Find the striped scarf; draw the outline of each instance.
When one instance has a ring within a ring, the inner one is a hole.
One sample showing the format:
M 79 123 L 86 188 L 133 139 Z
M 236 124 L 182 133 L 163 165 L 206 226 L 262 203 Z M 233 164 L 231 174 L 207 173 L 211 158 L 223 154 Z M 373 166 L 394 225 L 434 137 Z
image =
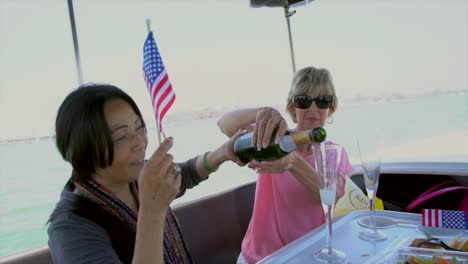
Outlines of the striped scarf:
M 123 223 L 136 232 L 137 220 L 137 213 L 130 208 L 121 200 L 117 197 L 109 190 L 92 179 L 85 180 L 78 180 L 74 182 L 77 191 L 83 196 L 98 204 L 100 204 L 110 213 L 119 219 Z M 191 258 L 186 245 L 183 239 L 178 220 L 169 207 L 165 223 L 163 245 L 164 262 L 167 264 L 181 264 L 192 263 Z M 138 197 L 138 187 L 136 182 L 132 182 L 130 185 L 132 191 L 135 196 Z

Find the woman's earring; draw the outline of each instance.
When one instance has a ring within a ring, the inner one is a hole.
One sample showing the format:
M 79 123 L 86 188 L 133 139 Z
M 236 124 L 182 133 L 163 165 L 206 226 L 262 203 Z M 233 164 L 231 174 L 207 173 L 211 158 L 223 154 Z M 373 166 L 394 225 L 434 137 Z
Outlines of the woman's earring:
M 334 116 L 329 116 L 328 120 L 327 121 L 328 124 L 332 124 L 334 120 L 333 117 Z

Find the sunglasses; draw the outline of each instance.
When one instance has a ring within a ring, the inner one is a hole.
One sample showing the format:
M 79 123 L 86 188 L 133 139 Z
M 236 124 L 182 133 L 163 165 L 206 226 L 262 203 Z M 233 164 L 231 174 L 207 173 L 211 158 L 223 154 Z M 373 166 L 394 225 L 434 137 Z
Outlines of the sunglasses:
M 318 97 L 313 98 L 309 96 L 305 95 L 298 95 L 293 98 L 293 103 L 296 108 L 303 109 L 307 109 L 313 104 L 311 103 L 315 101 L 317 107 L 321 109 L 327 109 L 332 107 L 334 99 L 332 95 L 316 96 Z

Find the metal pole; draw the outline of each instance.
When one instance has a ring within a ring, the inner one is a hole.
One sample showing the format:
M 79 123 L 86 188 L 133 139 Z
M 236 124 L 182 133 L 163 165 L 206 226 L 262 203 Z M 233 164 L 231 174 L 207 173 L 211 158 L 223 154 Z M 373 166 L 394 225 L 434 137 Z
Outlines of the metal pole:
M 296 13 L 295 9 L 291 12 L 289 12 L 289 5 L 288 0 L 283 0 L 284 6 L 284 10 L 287 24 L 289 39 L 291 56 L 293 72 L 294 74 L 296 70 L 295 63 L 295 58 L 294 54 L 292 37 L 290 23 L 290 17 Z
M 81 65 L 79 49 L 78 40 L 75 21 L 74 11 L 73 4 L 73 0 L 68 0 L 68 5 L 70 20 L 71 27 L 73 40 L 75 56 L 76 66 L 77 67 L 78 81 L 79 85 L 83 85 L 84 81 Z

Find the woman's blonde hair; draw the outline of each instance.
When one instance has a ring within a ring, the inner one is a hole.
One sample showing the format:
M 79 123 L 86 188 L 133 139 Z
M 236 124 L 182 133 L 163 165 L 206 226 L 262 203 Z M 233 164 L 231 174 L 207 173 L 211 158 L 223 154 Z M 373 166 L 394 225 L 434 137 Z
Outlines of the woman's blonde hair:
M 295 108 L 293 104 L 293 97 L 300 95 L 306 95 L 310 96 L 314 98 L 321 95 L 332 95 L 334 100 L 331 108 L 329 113 L 330 115 L 336 111 L 338 106 L 338 100 L 336 96 L 335 89 L 332 80 L 332 78 L 328 70 L 324 69 L 318 69 L 314 67 L 307 67 L 297 71 L 294 75 L 288 95 L 287 100 L 286 110 L 289 114 L 294 122 L 297 122 L 295 112 Z

